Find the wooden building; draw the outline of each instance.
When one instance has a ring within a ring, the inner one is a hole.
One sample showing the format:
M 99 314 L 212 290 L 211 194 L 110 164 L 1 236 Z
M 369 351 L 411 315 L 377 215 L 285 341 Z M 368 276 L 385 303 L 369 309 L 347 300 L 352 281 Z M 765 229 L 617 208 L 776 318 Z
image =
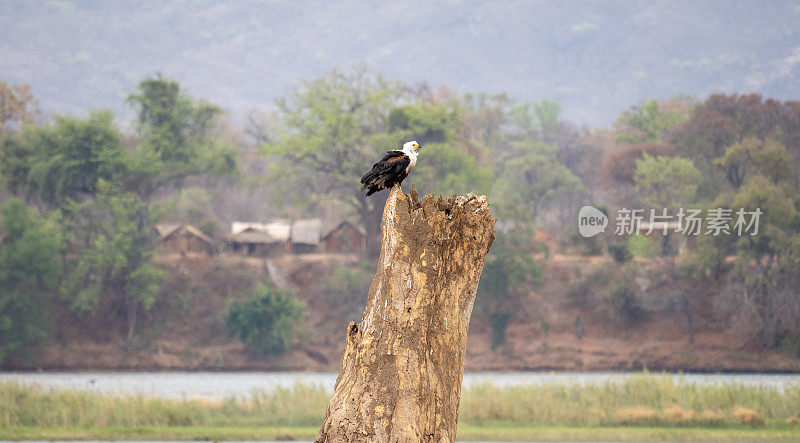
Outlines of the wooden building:
M 364 254 L 366 251 L 366 233 L 363 228 L 348 221 L 343 221 L 325 234 L 322 237 L 321 241 L 324 246 L 325 252 L 332 253 L 357 254 Z
M 178 253 L 182 254 L 191 253 L 196 253 L 213 254 L 215 251 L 214 241 L 204 233 L 194 226 L 183 224 L 156 224 L 156 230 L 159 235 L 156 245 L 156 253 Z
M 295 221 L 292 225 L 291 232 L 291 249 L 293 253 L 301 254 L 302 253 L 311 253 L 316 252 L 319 248 L 321 233 L 321 220 L 316 218 L 314 219 L 303 219 Z
M 300 219 L 292 223 L 284 222 L 259 223 L 255 222 L 232 222 L 231 233 L 225 237 L 225 241 L 231 251 L 238 254 L 250 256 L 273 256 L 289 252 L 298 254 L 318 252 L 320 245 L 321 219 Z
M 280 255 L 286 253 L 290 250 L 290 224 L 281 222 L 267 224 L 235 222 L 232 226 L 232 232 L 225 237 L 225 241 L 231 251 L 237 254 L 249 256 L 256 256 L 263 257 Z

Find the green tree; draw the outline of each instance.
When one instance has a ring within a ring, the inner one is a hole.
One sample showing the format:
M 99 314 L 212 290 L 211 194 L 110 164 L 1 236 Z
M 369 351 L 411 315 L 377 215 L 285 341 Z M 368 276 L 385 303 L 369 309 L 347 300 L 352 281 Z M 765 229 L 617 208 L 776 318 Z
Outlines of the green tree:
M 422 102 L 405 105 L 395 109 L 390 113 L 388 130 L 395 139 L 406 140 L 415 139 L 423 144 L 424 160 L 419 161 L 414 172 L 414 182 L 424 183 L 424 192 L 444 195 L 461 194 L 469 192 L 482 193 L 489 189 L 492 176 L 491 166 L 483 164 L 463 146 L 475 144 L 475 140 L 469 140 L 465 124 L 467 109 L 466 105 L 456 98 L 452 98 L 443 103 Z
M 633 178 L 636 191 L 641 200 L 653 210 L 666 209 L 672 209 L 694 203 L 702 177 L 700 172 L 689 159 L 674 157 L 651 156 L 645 153 L 642 159 L 636 161 L 636 167 Z M 629 240 L 629 247 L 634 256 L 651 254 L 654 246 L 651 239 L 647 237 L 631 236 Z M 661 254 L 665 256 L 670 255 L 673 251 L 670 240 L 670 236 L 664 235 L 661 241 Z
M 475 157 L 467 153 L 465 149 L 458 147 L 471 142 L 462 138 L 466 135 L 465 124 L 466 106 L 456 98 L 452 98 L 443 103 L 421 102 L 406 105 L 393 109 L 389 116 L 388 130 L 395 139 L 402 140 L 416 139 L 424 146 L 424 161 L 419 161 L 414 173 L 414 182 L 424 183 L 424 192 L 429 193 L 448 195 L 455 193 L 480 192 L 481 189 L 488 189 L 492 175 L 491 168 L 478 163 Z
M 762 344 L 769 347 L 776 347 L 783 339 L 799 337 L 800 303 L 797 298 L 797 289 L 800 285 L 800 281 L 795 270 L 800 259 L 800 203 L 792 189 L 787 183 L 776 183 L 763 175 L 755 175 L 742 186 L 733 199 L 731 207 L 748 211 L 743 220 L 749 224 L 755 211 L 763 213 L 758 220 L 758 233 L 752 236 L 753 228 L 739 237 L 736 231 L 737 214 L 733 214 L 731 230 L 737 237 L 736 247 L 737 253 L 732 280 L 740 286 L 732 291 L 738 306 L 751 306 L 755 312 L 757 335 Z
M 690 160 L 677 157 L 667 157 L 651 156 L 645 153 L 642 159 L 636 161 L 636 169 L 634 173 L 634 182 L 636 190 L 642 200 L 652 208 L 673 208 L 694 202 L 701 179 L 701 174 Z
M 31 210 L 20 199 L 10 198 L 0 209 L 0 364 L 10 357 L 25 355 L 25 351 L 38 343 L 47 336 L 46 322 L 49 291 L 54 287 L 61 272 L 61 264 L 58 256 L 64 248 L 65 242 L 58 224 L 52 219 L 44 219 Z
M 81 255 L 70 271 L 62 284 L 61 291 L 70 301 L 72 310 L 81 313 L 95 312 L 103 298 L 108 298 L 123 306 L 128 325 L 127 340 L 131 339 L 134 334 L 140 309 L 149 310 L 158 298 L 160 293 L 159 286 L 165 272 L 155 268 L 151 262 L 154 239 L 153 230 L 144 228 L 145 221 L 137 215 L 144 212 L 144 204 L 137 195 L 101 179 L 97 184 L 96 200 L 72 204 L 68 209 L 73 221 L 69 224 L 73 233 L 77 230 L 74 221 L 92 217 L 96 226 L 87 237 L 89 246 L 81 250 Z
M 187 177 L 200 175 L 215 176 L 234 174 L 237 170 L 234 146 L 220 136 L 218 120 L 222 110 L 203 100 L 195 101 L 184 92 L 176 81 L 165 78 L 159 75 L 141 80 L 136 92 L 128 97 L 128 101 L 137 113 L 138 143 L 131 157 L 130 172 L 126 178 L 128 188 L 137 192 L 146 202 L 150 202 L 154 194 L 162 187 L 180 186 Z
M 305 83 L 277 102 L 283 131 L 277 142 L 264 146 L 264 153 L 273 157 L 278 165 L 270 178 L 285 185 L 278 190 L 311 207 L 323 200 L 332 200 L 348 206 L 356 213 L 367 232 L 367 248 L 370 254 L 377 254 L 377 241 L 380 231 L 380 201 L 368 198 L 359 189 L 358 179 L 386 150 L 396 148 L 403 141 L 387 134 L 387 122 L 390 112 L 397 107 L 402 94 L 400 85 L 360 67 L 349 73 L 335 70 L 320 78 Z M 399 116 L 395 124 L 404 124 Z
M 664 110 L 659 100 L 647 100 L 623 112 L 616 121 L 617 141 L 632 143 L 656 143 L 661 142 L 664 135 L 668 129 L 687 119 L 686 115 L 677 110 Z
M 388 132 L 395 133 L 409 139 L 415 139 L 426 146 L 431 143 L 443 143 L 456 137 L 454 121 L 459 118 L 459 111 L 454 100 L 443 103 L 434 103 L 426 102 L 404 105 L 393 109 L 388 115 Z
M 538 124 L 539 134 L 539 139 L 547 144 L 556 145 L 556 138 L 561 128 L 561 108 L 559 103 L 547 100 L 542 100 L 533 105 L 534 112 Z
M 283 353 L 289 350 L 300 322 L 304 316 L 304 308 L 299 300 L 287 292 L 280 290 L 271 284 L 259 286 L 248 292 L 245 301 L 232 303 L 228 308 L 225 320 L 226 328 L 230 334 L 245 343 L 253 352 L 264 355 L 275 355 Z
M 614 281 L 610 283 L 605 296 L 605 309 L 610 320 L 620 326 L 627 327 L 632 326 L 640 322 L 644 319 L 646 312 L 642 305 L 638 287 L 632 274 L 635 264 L 630 264 L 621 267 L 621 275 Z
M 0 139 L 0 185 L 18 195 L 26 197 L 31 193 L 28 186 L 28 173 L 30 169 L 30 164 L 34 149 L 21 141 L 19 137 L 5 137 Z
M 134 150 L 127 156 L 123 172 L 114 183 L 99 177 L 94 190 L 95 199 L 66 205 L 71 231 L 79 242 L 75 246 L 81 254 L 62 286 L 62 293 L 71 300 L 72 310 L 85 313 L 95 312 L 105 297 L 113 302 L 111 306 L 123 306 L 118 311 L 125 315 L 127 323 L 127 339 L 131 340 L 135 332 L 140 310 L 150 310 L 161 293 L 159 287 L 164 273 L 151 264 L 155 238 L 150 210 L 160 190 L 181 188 L 185 179 L 194 176 L 214 176 L 234 173 L 236 169 L 233 147 L 219 135 L 217 118 L 219 109 L 203 101 L 195 102 L 182 91 L 179 83 L 159 76 L 144 79 L 138 86 L 137 92 L 129 97 L 129 102 L 137 112 L 138 142 Z
M 792 156 L 782 143 L 772 140 L 762 141 L 754 137 L 749 137 L 727 148 L 724 156 L 714 161 L 725 170 L 727 179 L 734 188 L 738 189 L 743 185 L 749 174 L 760 174 L 771 179 L 776 184 L 790 179 L 793 173 L 792 166 Z
M 582 182 L 566 167 L 557 161 L 555 148 L 540 142 L 521 142 L 516 144 L 517 150 L 507 162 L 498 182 L 500 214 L 509 218 L 520 221 L 532 222 L 545 210 L 551 208 L 554 203 L 565 203 L 580 194 L 584 188 Z
M 532 240 L 533 232 L 529 229 L 518 228 L 508 233 L 498 231 L 490 252 L 487 257 L 482 273 L 475 308 L 489 319 L 492 329 L 492 339 L 491 344 L 492 350 L 506 342 L 506 325 L 522 309 L 534 287 L 541 283 L 545 265 L 542 261 L 534 259 L 533 255 L 535 246 Z
M 192 186 L 184 188 L 170 198 L 157 201 L 151 204 L 151 213 L 154 220 L 159 223 L 167 222 L 186 223 L 199 227 L 203 225 L 210 226 L 215 226 L 218 222 L 213 218 L 212 199 L 208 188 Z
M 437 143 L 424 145 L 424 161 L 419 161 L 415 173 L 415 182 L 424 183 L 424 192 L 444 195 L 463 194 L 470 192 L 479 193 L 486 192 L 490 187 L 492 173 L 490 168 L 479 166 L 474 158 L 456 149 L 452 144 L 444 143 Z
M 510 128 L 509 135 L 516 139 L 522 139 L 533 138 L 537 136 L 536 120 L 534 115 L 531 110 L 533 106 L 528 102 L 522 102 L 514 105 L 509 113 Z
M 109 112 L 93 112 L 86 120 L 63 117 L 58 117 L 53 125 L 29 127 L 20 135 L 24 148 L 16 152 L 18 165 L 12 177 L 24 174 L 28 185 L 32 190 L 36 190 L 42 200 L 59 205 L 64 203 L 67 199 L 94 193 L 96 182 L 100 179 L 119 180 L 126 171 L 127 165 L 127 153 L 122 144 L 118 129 L 113 122 L 113 115 Z

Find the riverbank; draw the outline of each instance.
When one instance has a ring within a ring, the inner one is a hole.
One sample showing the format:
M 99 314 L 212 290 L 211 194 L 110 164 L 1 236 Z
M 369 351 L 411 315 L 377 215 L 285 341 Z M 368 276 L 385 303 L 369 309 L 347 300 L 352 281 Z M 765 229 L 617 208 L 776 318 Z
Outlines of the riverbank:
M 487 383 L 464 388 L 459 414 L 459 439 L 516 441 L 533 440 L 713 440 L 730 441 L 753 440 L 800 440 L 800 385 L 779 387 L 733 383 L 707 385 L 688 383 L 668 376 L 643 373 L 619 382 L 587 383 L 553 383 L 500 387 Z M 248 395 L 222 398 L 192 398 L 168 399 L 140 394 L 117 394 L 50 389 L 16 382 L 1 382 L 0 387 L 0 439 L 177 440 L 212 439 L 216 440 L 311 439 L 316 434 L 330 395 L 323 387 L 298 384 L 291 387 L 252 392 Z
M 289 255 L 266 262 L 262 259 L 239 257 L 158 256 L 156 261 L 169 275 L 181 277 L 169 283 L 168 294 L 152 311 L 158 315 L 141 313 L 139 332 L 129 341 L 125 321 L 89 322 L 70 313 L 66 305 L 52 321 L 52 338 L 23 358 L 5 360 L 3 370 L 28 371 L 281 371 L 327 372 L 338 371 L 348 322 L 360 321 L 366 295 L 344 298 L 327 293 L 325 288 L 344 284 L 341 270 L 358 266 L 358 257 L 335 254 Z M 688 333 L 686 317 L 664 298 L 653 294 L 648 300 L 649 314 L 634 325 L 620 325 L 610 321 L 606 311 L 577 302 L 569 294 L 582 273 L 608 263 L 608 258 L 554 255 L 541 288 L 530 297 L 508 322 L 506 344 L 493 348 L 491 322 L 476 310 L 470 322 L 465 361 L 465 371 L 561 371 L 580 372 L 649 370 L 695 372 L 800 372 L 800 357 L 788 348 L 767 349 L 741 335 L 715 312 L 716 285 L 700 284 L 692 310 L 692 334 Z M 227 333 L 223 321 L 229 301 L 241 299 L 248 288 L 269 278 L 269 268 L 281 275 L 308 311 L 293 348 L 280 356 L 264 356 L 253 352 Z M 651 283 L 672 281 L 659 261 L 643 262 L 642 281 Z M 366 294 L 372 271 L 359 272 L 364 288 L 354 292 Z

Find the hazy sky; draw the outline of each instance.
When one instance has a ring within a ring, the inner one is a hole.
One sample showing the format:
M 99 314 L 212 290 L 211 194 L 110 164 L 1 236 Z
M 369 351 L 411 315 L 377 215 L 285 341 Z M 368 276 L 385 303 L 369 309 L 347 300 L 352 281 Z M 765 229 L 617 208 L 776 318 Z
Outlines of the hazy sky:
M 236 119 L 254 107 L 267 108 L 302 79 L 314 78 L 336 67 L 346 68 L 362 61 L 386 75 L 408 82 L 426 81 L 433 85 L 445 84 L 462 92 L 505 92 L 519 100 L 537 101 L 544 98 L 560 102 L 569 121 L 609 126 L 620 112 L 641 100 L 689 94 L 702 98 L 712 92 L 758 92 L 783 100 L 800 98 L 800 1 L 499 1 L 495 2 L 211 1 L 0 1 L 0 81 L 31 84 L 45 112 L 77 114 L 102 107 L 114 109 L 123 121 L 130 116 L 123 99 L 143 76 L 159 72 L 179 80 L 194 96 L 206 98 L 230 111 Z

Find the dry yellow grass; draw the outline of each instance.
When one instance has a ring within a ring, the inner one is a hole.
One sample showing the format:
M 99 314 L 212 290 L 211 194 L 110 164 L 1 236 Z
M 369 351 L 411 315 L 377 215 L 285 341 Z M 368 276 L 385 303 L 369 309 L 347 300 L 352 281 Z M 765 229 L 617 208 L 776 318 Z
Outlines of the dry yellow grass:
M 700 413 L 699 418 L 703 423 L 711 424 L 715 424 L 722 423 L 725 419 L 725 414 L 719 410 L 713 409 L 711 410 L 705 410 Z
M 763 425 L 764 423 L 763 419 L 756 410 L 741 407 L 737 407 L 732 411 L 732 415 L 740 421 L 740 423 L 750 425 Z
M 615 415 L 617 421 L 621 424 L 648 424 L 654 422 L 658 417 L 658 411 L 648 407 L 637 406 L 635 407 L 624 408 L 617 411 Z
M 663 415 L 668 419 L 677 422 L 691 422 L 696 420 L 697 416 L 694 410 L 687 410 L 676 404 L 673 404 L 663 410 Z

